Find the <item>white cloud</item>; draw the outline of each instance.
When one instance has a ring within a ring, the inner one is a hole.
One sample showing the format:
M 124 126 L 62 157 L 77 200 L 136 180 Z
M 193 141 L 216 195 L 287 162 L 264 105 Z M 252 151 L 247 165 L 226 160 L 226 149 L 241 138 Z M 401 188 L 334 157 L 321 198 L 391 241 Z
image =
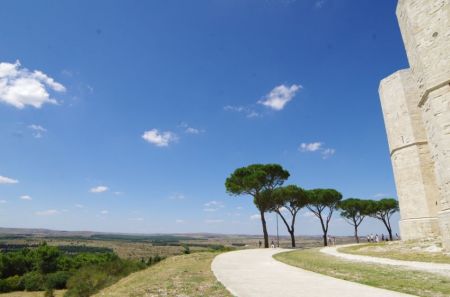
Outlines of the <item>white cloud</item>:
M 222 202 L 213 200 L 214 201 L 210 201 L 204 204 L 204 209 L 202 209 L 206 212 L 213 212 L 219 210 L 220 208 L 224 208 L 224 204 Z
M 246 107 L 242 106 L 236 106 L 226 105 L 228 106 L 224 106 L 224 110 L 226 111 L 243 112 L 247 109 Z
M 5 200 L 0 200 L 0 204 L 5 204 L 8 202 Z
M 57 92 L 63 92 L 66 90 L 64 86 L 42 72 L 36 70 L 32 72 L 26 68 L 22 68 L 20 62 L 16 61 L 14 64 L 5 62 L 0 63 L 0 101 L 13 106 L 19 109 L 22 109 L 28 105 L 39 109 L 44 104 L 57 104 L 57 100 L 50 97 L 49 90 Z
M 137 218 L 129 218 L 130 221 L 144 221 L 144 218 L 140 217 L 135 217 Z
M 247 118 L 253 118 L 261 116 L 262 115 L 250 107 L 240 106 L 234 106 L 228 105 L 223 108 L 226 111 L 232 112 L 243 113 L 245 114 Z
M 169 199 L 172 200 L 182 200 L 186 199 L 186 196 L 184 194 L 180 193 L 173 193 L 170 197 L 169 195 Z
M 32 197 L 28 195 L 23 195 L 19 197 L 22 201 L 23 200 L 29 201 L 32 200 Z
M 109 188 L 105 186 L 96 186 L 98 187 L 91 188 L 90 191 L 92 193 L 101 193 L 105 192 L 109 190 Z
M 19 181 L 8 177 L 0 176 L 0 184 L 17 184 Z
M 48 210 L 38 211 L 34 213 L 38 216 L 50 216 L 60 214 L 60 211 L 54 209 L 50 209 Z
M 115 191 L 114 194 L 118 196 L 125 194 L 124 193 L 119 191 Z
M 241 206 L 236 207 L 237 210 L 242 210 L 244 208 Z
M 323 159 L 327 159 L 334 155 L 335 153 L 335 149 L 329 148 L 322 150 L 322 157 Z
M 257 102 L 276 111 L 282 110 L 288 102 L 292 100 L 296 94 L 302 87 L 299 85 L 294 84 L 290 86 L 280 85 L 271 90 L 272 91 L 261 100 Z
M 315 2 L 315 8 L 319 9 L 323 7 L 325 5 L 326 1 L 327 0 L 319 0 Z
M 145 131 L 142 137 L 144 140 L 158 147 L 167 147 L 169 144 L 178 140 L 178 137 L 174 133 L 169 131 L 163 132 L 159 132 L 158 129 L 152 129 L 148 131 Z
M 250 220 L 261 220 L 261 215 L 259 214 L 255 214 L 250 216 Z
M 222 223 L 225 221 L 221 219 L 209 219 L 204 221 L 206 222 L 204 223 L 209 224 L 215 224 Z
M 179 219 L 178 219 L 174 221 L 178 224 L 186 223 L 185 222 L 185 220 Z
M 28 126 L 29 129 L 33 130 L 33 136 L 36 138 L 41 138 L 46 131 L 47 133 L 47 130 L 43 127 L 39 125 L 38 125 L 33 124 Z
M 103 215 L 105 215 L 109 213 L 109 211 L 107 210 L 103 210 L 99 212 Z
M 187 127 L 189 128 L 186 128 L 185 132 L 189 134 L 199 134 L 202 132 L 199 129 L 191 127 Z
M 377 193 L 373 195 L 373 198 L 383 198 L 388 197 L 391 195 L 384 193 Z
M 84 205 L 80 204 L 75 204 L 75 207 L 78 208 L 84 208 Z
M 310 143 L 303 143 L 299 146 L 299 150 L 302 152 L 320 152 L 320 155 L 321 153 L 323 159 L 327 159 L 334 155 L 336 151 L 335 149 L 331 148 L 327 148 L 323 147 L 323 143 L 321 142 L 314 142 Z
M 314 213 L 313 213 L 309 211 L 302 213 L 301 216 L 306 217 L 315 217 Z
M 192 127 L 188 124 L 185 122 L 181 122 L 183 123 L 180 123 L 179 127 L 183 128 L 185 133 L 190 134 L 200 134 L 206 132 L 202 129 L 200 129 Z
M 290 211 L 285 207 L 281 207 L 280 209 L 279 207 L 279 211 L 283 213 L 286 213 Z
M 300 146 L 299 150 L 303 152 L 314 152 L 322 148 L 322 143 L 320 142 L 314 142 L 312 143 L 302 143 Z

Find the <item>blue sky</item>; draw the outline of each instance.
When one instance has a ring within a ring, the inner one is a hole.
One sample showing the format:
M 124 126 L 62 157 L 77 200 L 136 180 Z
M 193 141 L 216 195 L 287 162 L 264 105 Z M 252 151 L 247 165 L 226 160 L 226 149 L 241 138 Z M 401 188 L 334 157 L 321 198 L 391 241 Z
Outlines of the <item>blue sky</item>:
M 280 163 L 291 172 L 290 182 L 306 188 L 325 187 L 336 188 L 346 197 L 375 198 L 396 196 L 378 93 L 379 80 L 397 70 L 408 66 L 395 15 L 396 1 L 348 0 L 251 0 L 167 1 L 3 1 L 0 13 L 0 196 L 0 227 L 39 227 L 57 229 L 155 233 L 160 232 L 185 232 L 260 233 L 260 221 L 251 216 L 257 213 L 249 197 L 230 197 L 224 190 L 224 180 L 235 168 L 253 163 Z M 298 234 L 320 234 L 319 221 L 303 213 L 297 224 Z M 351 227 L 336 216 L 330 229 L 333 234 L 351 234 Z M 370 220 L 362 224 L 362 232 L 385 232 L 381 223 Z M 270 231 L 274 231 L 274 222 L 270 221 Z

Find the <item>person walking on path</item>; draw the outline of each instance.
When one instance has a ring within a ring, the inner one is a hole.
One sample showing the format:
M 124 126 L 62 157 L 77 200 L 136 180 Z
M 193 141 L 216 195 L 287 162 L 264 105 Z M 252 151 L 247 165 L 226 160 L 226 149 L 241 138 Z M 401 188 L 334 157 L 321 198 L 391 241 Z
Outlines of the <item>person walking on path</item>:
M 259 242 L 259 248 L 261 248 L 262 243 L 260 239 Z

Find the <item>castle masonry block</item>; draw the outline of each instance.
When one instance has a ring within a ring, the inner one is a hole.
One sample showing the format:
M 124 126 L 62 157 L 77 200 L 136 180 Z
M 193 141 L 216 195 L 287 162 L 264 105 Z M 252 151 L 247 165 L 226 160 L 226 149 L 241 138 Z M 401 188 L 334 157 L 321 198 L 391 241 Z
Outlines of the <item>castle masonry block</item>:
M 400 206 L 401 218 L 400 227 L 404 240 L 439 235 L 442 239 L 444 248 L 450 251 L 450 0 L 398 0 L 397 15 L 410 66 L 410 69 L 397 72 L 382 81 L 379 89 L 382 104 Z
M 390 151 L 401 212 L 400 229 L 402 238 L 406 240 L 434 237 L 439 236 L 439 228 L 437 216 L 438 209 L 437 202 L 439 198 L 434 172 L 434 168 L 429 149 L 421 115 L 421 111 L 416 102 L 419 91 L 416 85 L 411 71 L 408 69 L 399 71 L 381 81 L 379 92 L 382 104 Z

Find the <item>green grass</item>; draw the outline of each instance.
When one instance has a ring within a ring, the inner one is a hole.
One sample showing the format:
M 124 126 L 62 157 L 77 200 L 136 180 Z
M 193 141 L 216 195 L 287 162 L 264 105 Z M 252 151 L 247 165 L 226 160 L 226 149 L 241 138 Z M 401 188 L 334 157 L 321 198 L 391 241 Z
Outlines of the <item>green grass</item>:
M 439 252 L 427 252 L 419 249 L 416 243 L 401 243 L 403 242 L 387 243 L 383 242 L 383 243 L 364 244 L 347 247 L 339 248 L 338 251 L 351 254 L 386 258 L 398 260 L 415 261 L 423 262 L 442 263 L 450 264 L 450 255 Z
M 425 297 L 446 297 L 450 296 L 450 278 L 434 274 L 409 270 L 388 266 L 377 265 L 360 263 L 342 260 L 335 257 L 320 253 L 319 249 L 310 249 L 305 250 L 282 253 L 275 255 L 274 258 L 287 264 L 330 276 L 371 286 Z
M 94 296 L 98 297 L 102 296 L 115 297 L 133 297 L 156 296 L 186 296 L 193 297 L 197 296 L 220 297 L 224 297 L 231 296 L 227 290 L 217 281 L 211 270 L 211 262 L 218 253 L 205 252 L 191 254 L 171 257 L 147 269 L 132 274 L 113 285 L 101 291 Z

